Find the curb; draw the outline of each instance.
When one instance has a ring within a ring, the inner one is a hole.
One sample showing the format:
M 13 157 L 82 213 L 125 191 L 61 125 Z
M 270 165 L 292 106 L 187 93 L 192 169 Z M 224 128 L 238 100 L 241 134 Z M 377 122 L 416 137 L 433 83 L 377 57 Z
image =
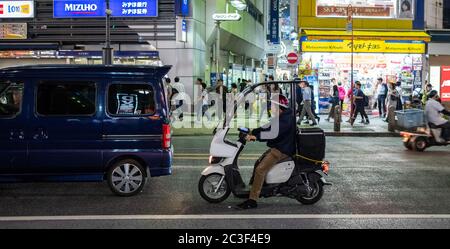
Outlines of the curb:
M 400 137 L 400 133 L 390 132 L 325 132 L 325 135 L 329 137 Z M 194 133 L 192 134 L 183 134 L 179 135 L 173 134 L 173 137 L 186 137 L 191 136 L 189 137 L 196 136 L 212 136 L 212 132 L 211 134 L 198 133 Z

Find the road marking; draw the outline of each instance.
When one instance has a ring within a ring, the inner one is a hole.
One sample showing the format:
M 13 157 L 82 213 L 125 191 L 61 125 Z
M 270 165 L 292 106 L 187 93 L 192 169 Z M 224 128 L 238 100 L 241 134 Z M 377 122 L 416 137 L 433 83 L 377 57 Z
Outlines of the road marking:
M 383 169 L 383 170 L 387 169 L 403 171 L 406 170 L 429 170 L 444 171 L 446 172 L 450 170 L 450 167 L 442 166 L 415 165 L 406 166 L 402 167 L 391 166 L 369 165 L 348 166 L 344 165 L 344 166 L 337 165 L 332 163 L 332 165 L 331 169 L 339 169 L 343 170 L 350 169 Z M 206 162 L 205 164 L 201 165 L 174 165 L 173 164 L 172 169 L 203 169 L 210 165 Z M 254 167 L 255 166 L 249 165 L 240 166 L 242 165 L 238 166 L 241 169 L 253 169 Z
M 22 216 L 0 217 L 0 222 L 25 221 L 66 221 L 101 220 L 219 220 L 225 219 L 242 220 L 278 219 L 446 219 L 444 220 L 450 219 L 450 214 L 266 214 L 258 215 L 260 214 L 238 215 L 207 215 L 202 214 L 198 215 L 89 215 L 67 216 Z

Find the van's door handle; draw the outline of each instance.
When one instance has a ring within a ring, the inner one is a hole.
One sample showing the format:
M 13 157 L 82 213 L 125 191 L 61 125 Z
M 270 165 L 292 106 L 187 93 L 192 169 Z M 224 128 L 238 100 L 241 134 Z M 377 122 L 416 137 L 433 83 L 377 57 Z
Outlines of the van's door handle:
M 36 132 L 33 137 L 34 140 L 39 140 L 48 139 L 48 135 L 45 129 L 43 128 L 38 128 L 37 127 Z
M 25 138 L 24 130 L 20 129 L 13 129 L 11 130 L 10 131 L 10 140 L 24 140 Z

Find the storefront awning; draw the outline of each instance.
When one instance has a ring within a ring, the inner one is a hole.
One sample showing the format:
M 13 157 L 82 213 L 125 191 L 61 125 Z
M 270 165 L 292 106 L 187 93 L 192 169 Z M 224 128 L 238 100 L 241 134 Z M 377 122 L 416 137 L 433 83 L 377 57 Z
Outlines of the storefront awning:
M 353 35 L 355 40 L 398 40 L 417 41 L 430 42 L 431 38 L 426 32 L 420 31 L 362 31 L 354 30 Z M 305 34 L 309 40 L 350 40 L 353 34 L 349 31 L 327 30 L 304 30 Z

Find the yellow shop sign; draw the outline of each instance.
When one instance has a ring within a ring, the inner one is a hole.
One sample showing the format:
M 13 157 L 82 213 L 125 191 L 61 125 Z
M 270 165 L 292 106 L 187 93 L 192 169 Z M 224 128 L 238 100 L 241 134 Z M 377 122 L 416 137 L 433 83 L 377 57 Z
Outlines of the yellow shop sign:
M 369 40 L 355 40 L 354 43 L 354 53 L 399 53 L 420 54 L 424 54 L 426 50 L 426 44 L 422 42 L 404 41 L 391 41 Z M 350 53 L 352 48 L 352 44 L 351 40 L 316 40 L 308 41 L 302 41 L 302 52 L 339 52 Z

